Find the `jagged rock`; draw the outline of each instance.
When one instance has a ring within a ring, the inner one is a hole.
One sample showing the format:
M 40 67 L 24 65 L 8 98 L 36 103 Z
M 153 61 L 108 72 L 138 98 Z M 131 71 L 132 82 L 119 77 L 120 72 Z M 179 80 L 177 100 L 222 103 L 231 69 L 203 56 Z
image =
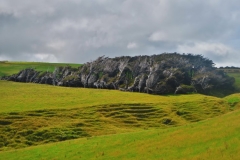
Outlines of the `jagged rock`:
M 94 87 L 94 83 L 98 80 L 98 76 L 94 73 L 93 73 L 89 75 L 87 82 L 89 88 L 93 88 Z
M 218 90 L 222 88 L 225 91 L 229 93 L 234 91 L 234 78 L 229 77 L 225 74 L 213 67 L 213 63 L 211 60 L 207 59 L 200 55 L 169 53 L 164 53 L 159 55 L 145 56 L 139 56 L 131 57 L 127 56 L 112 58 L 105 57 L 103 56 L 98 58 L 94 61 L 84 64 L 77 69 L 69 66 L 56 68 L 53 73 L 45 72 L 39 72 L 32 69 L 25 69 L 16 74 L 7 77 L 3 77 L 0 79 L 21 82 L 29 82 L 54 85 L 72 87 L 101 88 L 110 89 L 116 89 L 125 91 L 144 92 L 155 94 L 173 94 L 193 92 L 197 92 L 207 94 L 212 93 L 213 90 Z
M 194 88 L 196 87 L 184 85 L 180 85 L 182 86 L 178 86 L 175 91 L 175 94 L 184 94 L 191 93 L 195 93 L 198 91 Z

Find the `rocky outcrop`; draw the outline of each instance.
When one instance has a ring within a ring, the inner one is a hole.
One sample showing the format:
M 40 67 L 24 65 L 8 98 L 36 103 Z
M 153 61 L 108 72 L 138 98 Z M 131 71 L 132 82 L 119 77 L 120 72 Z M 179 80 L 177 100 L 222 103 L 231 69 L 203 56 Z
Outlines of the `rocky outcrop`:
M 200 55 L 195 55 L 189 54 L 185 55 L 174 53 L 164 53 L 159 55 L 145 56 L 138 56 L 132 57 L 126 56 L 113 58 L 103 57 L 105 56 L 100 57 L 94 61 L 84 64 L 77 69 L 69 67 L 57 67 L 53 73 L 47 72 L 39 72 L 32 69 L 25 69 L 14 75 L 6 77 L 2 77 L 2 79 L 11 81 L 22 82 L 26 82 L 46 84 L 61 86 L 74 87 L 96 88 L 117 89 L 125 91 L 143 92 L 155 94 L 183 93 L 198 92 L 206 94 L 210 94 L 214 90 L 223 89 L 229 93 L 233 91 L 234 78 L 229 77 L 221 71 L 216 70 L 213 66 L 214 65 L 212 61 Z

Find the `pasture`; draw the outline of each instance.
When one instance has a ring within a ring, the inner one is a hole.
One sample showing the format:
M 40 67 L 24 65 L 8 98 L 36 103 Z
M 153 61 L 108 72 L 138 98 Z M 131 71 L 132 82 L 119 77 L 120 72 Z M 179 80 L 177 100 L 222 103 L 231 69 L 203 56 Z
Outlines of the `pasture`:
M 27 83 L 18 83 L 0 80 L 0 159 L 165 159 L 239 159 L 240 141 L 240 129 L 239 125 L 240 121 L 240 94 L 236 93 L 223 98 L 220 98 L 198 94 L 180 95 L 167 95 L 163 96 L 140 93 L 123 92 L 115 90 L 58 87 L 56 86 Z M 1 68 L 0 72 L 9 75 L 16 71 Z
M 117 91 L 112 92 L 107 90 L 94 90 L 95 95 L 90 94 L 85 91 L 90 89 L 78 89 L 79 95 L 75 95 L 77 90 L 59 87 L 45 86 L 50 93 L 58 93 L 59 90 L 63 89 L 67 90 L 66 99 L 56 101 L 54 105 L 48 100 L 47 96 L 39 96 L 40 100 L 50 102 L 49 104 L 43 103 L 40 105 L 32 106 L 32 92 L 29 90 L 25 91 L 26 98 L 21 95 L 17 101 L 13 100 L 3 107 L 1 105 L 1 137 L 5 137 L 9 141 L 7 146 L 1 148 L 0 155 L 1 159 L 239 159 L 240 139 L 240 117 L 240 110 L 238 110 L 240 103 L 240 95 L 236 94 L 223 98 L 223 99 L 196 94 L 192 95 L 170 96 L 157 96 L 134 93 L 130 93 L 125 97 L 126 93 Z M 90 98 L 96 97 L 97 93 L 103 96 L 111 95 L 107 102 L 97 105 L 93 105 L 89 103 Z M 25 101 L 24 106 L 22 103 L 22 109 L 15 110 L 11 105 L 18 103 L 18 101 Z M 11 86 L 13 82 L 9 82 L 1 81 L 1 86 Z M 18 88 L 23 88 L 30 84 L 16 83 Z M 40 89 L 43 85 L 31 84 L 34 89 Z M 77 107 L 73 102 L 78 97 L 82 97 L 76 101 L 81 102 Z M 12 93 L 11 89 L 5 92 Z M 139 97 L 136 101 L 131 100 L 133 99 Z M 29 103 L 26 97 L 30 97 Z M 166 119 L 172 120 L 167 122 Z M 9 106 L 9 110 L 5 108 Z M 12 98 L 17 95 L 12 95 Z
M 18 73 L 21 70 L 28 68 L 33 68 L 37 70 L 38 71 L 46 71 L 53 72 L 55 68 L 55 67 L 64 66 L 70 66 L 76 68 L 80 66 L 80 64 L 76 64 L 56 63 L 36 62 L 16 62 L 0 61 L 0 77 L 3 76 L 7 76 Z

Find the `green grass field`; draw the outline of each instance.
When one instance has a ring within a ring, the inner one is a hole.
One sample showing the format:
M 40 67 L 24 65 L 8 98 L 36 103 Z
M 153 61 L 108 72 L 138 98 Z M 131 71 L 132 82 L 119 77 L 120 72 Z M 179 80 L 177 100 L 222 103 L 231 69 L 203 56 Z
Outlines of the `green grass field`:
M 84 159 L 133 159 L 158 159 L 162 157 L 164 159 L 187 158 L 202 157 L 210 157 L 216 154 L 216 159 L 222 158 L 220 154 L 224 153 L 223 157 L 235 155 L 236 149 L 239 149 L 239 143 L 235 144 L 236 148 L 232 147 L 232 143 L 239 139 L 236 135 L 234 128 L 230 129 L 227 125 L 234 127 L 238 122 L 237 120 L 232 121 L 220 117 L 227 113 L 226 117 L 234 119 L 240 119 L 237 117 L 233 118 L 229 115 L 239 115 L 238 111 L 232 111 L 239 108 L 240 95 L 236 94 L 223 98 L 219 98 L 197 94 L 185 95 L 176 95 L 161 96 L 138 93 L 123 92 L 111 90 L 104 90 L 77 88 L 56 87 L 47 85 L 31 84 L 0 81 L 0 95 L 1 99 L 0 114 L 0 157 L 6 159 L 65 159 L 65 156 L 71 159 L 77 159 L 81 157 Z M 221 150 L 227 144 L 229 151 Z M 223 134 L 220 129 L 224 130 Z M 216 117 L 217 120 L 211 118 Z M 209 154 L 205 153 L 209 150 Z
M 240 148 L 240 125 L 240 110 L 238 110 L 216 118 L 189 124 L 183 126 L 165 129 L 153 129 L 121 134 L 116 134 L 105 136 L 99 136 L 88 138 L 82 138 L 58 143 L 54 143 L 16 150 L 0 152 L 0 157 L 3 159 L 14 159 L 19 160 L 32 159 L 30 160 L 39 159 L 90 159 L 137 159 L 141 160 L 150 159 L 156 159 L 173 160 L 171 159 L 185 160 L 189 159 L 194 160 L 202 160 L 206 159 L 217 160 L 239 160 L 240 156 L 239 152 Z
M 80 66 L 80 64 L 74 64 L 58 63 L 54 63 L 36 62 L 0 62 L 0 76 L 8 76 L 17 73 L 21 70 L 28 68 L 34 68 L 38 71 L 47 71 L 51 72 L 54 71 L 55 67 L 63 66 L 67 66 L 68 65 L 73 67 L 76 68 Z
M 0 81 L 0 159 L 8 160 L 15 159 L 117 159 L 194 159 L 198 160 L 203 159 L 240 159 L 240 94 L 236 93 L 223 98 L 220 98 L 198 94 L 180 95 L 169 95 L 163 96 L 132 92 L 124 92 L 113 90 L 105 90 L 61 87 L 28 83 L 18 83 L 6 81 Z M 0 68 L 0 72 L 5 69 L 5 74 L 12 74 L 13 70 Z

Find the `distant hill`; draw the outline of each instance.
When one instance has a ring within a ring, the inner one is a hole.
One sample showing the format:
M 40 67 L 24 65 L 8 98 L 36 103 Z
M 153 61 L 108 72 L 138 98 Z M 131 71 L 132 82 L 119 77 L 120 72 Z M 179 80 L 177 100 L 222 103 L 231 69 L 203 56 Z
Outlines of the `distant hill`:
M 217 69 L 225 72 L 228 73 L 240 73 L 240 67 L 236 67 L 232 66 L 232 67 L 227 66 L 225 67 L 220 67 Z
M 63 63 L 56 63 L 38 62 L 20 62 L 4 61 L 0 61 L 0 77 L 3 76 L 9 76 L 13 74 L 17 73 L 21 70 L 23 70 L 27 68 L 31 68 L 36 70 L 37 71 L 46 71 L 53 72 L 56 67 L 60 67 L 61 66 L 65 67 L 66 66 L 70 66 L 74 68 L 76 68 L 80 66 L 81 64 Z
M 240 92 L 240 68 L 238 67 L 233 67 L 235 66 L 230 67 L 226 66 L 228 67 L 221 67 L 217 69 L 221 71 L 222 71 L 228 75 L 228 76 L 236 78 L 235 79 L 234 87 L 235 87 L 237 92 Z
M 78 68 L 72 68 L 71 66 L 63 67 L 58 67 L 52 72 L 41 72 L 31 68 L 26 69 L 21 71 L 17 74 L 10 76 L 4 77 L 1 79 L 21 82 L 29 82 L 62 86 L 76 87 L 95 88 L 117 89 L 127 91 L 144 92 L 154 94 L 160 94 L 189 93 L 196 92 L 210 95 L 223 96 L 233 93 L 235 89 L 233 85 L 235 80 L 224 72 L 214 67 L 213 61 L 206 58 L 201 55 L 170 53 L 163 53 L 163 54 L 148 56 L 134 56 L 136 57 L 125 56 L 113 58 L 103 57 L 105 56 L 100 57 L 94 61 L 86 63 Z

